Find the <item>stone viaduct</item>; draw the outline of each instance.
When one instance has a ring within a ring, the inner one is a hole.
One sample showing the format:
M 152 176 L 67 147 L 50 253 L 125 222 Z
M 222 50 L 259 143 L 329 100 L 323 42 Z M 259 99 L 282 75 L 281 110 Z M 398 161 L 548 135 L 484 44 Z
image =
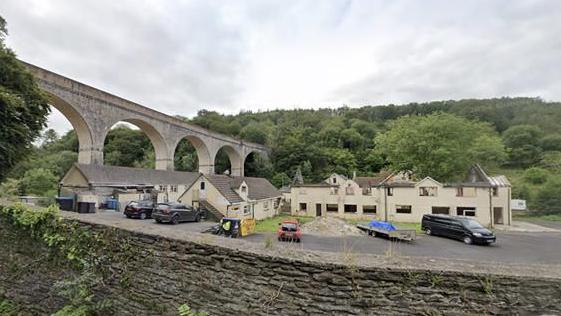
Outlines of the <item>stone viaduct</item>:
M 22 61 L 27 68 L 34 76 L 40 88 L 46 92 L 50 100 L 49 104 L 53 106 L 66 116 L 76 132 L 79 142 L 79 153 L 78 162 L 85 164 L 103 164 L 103 149 L 106 136 L 111 127 L 120 121 L 128 122 L 140 128 L 150 139 L 154 147 L 156 158 L 156 169 L 173 170 L 175 150 L 182 139 L 187 139 L 196 148 L 199 165 L 199 172 L 206 174 L 214 174 L 215 158 L 219 150 L 223 148 L 230 160 L 231 166 L 231 174 L 237 176 L 244 175 L 244 161 L 250 153 L 255 152 L 267 157 L 270 150 L 263 145 L 246 142 L 192 125 L 181 120 L 84 84 Z

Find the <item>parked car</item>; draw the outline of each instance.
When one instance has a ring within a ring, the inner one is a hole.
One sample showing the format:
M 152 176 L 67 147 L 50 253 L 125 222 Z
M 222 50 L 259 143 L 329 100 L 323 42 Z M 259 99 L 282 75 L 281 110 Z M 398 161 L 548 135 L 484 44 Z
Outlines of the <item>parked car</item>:
M 174 224 L 176 224 L 180 222 L 191 221 L 199 222 L 202 216 L 202 212 L 198 209 L 191 206 L 186 205 L 178 203 L 158 203 L 151 217 L 154 218 L 157 223 L 168 222 Z
M 496 237 L 494 233 L 484 227 L 477 221 L 468 217 L 430 214 L 432 215 L 423 215 L 421 227 L 427 235 L 437 235 L 461 240 L 467 244 L 477 243 L 480 244 L 488 244 L 496 242 Z
M 143 220 L 147 218 L 151 218 L 154 208 L 154 202 L 147 200 L 143 200 L 141 201 L 132 201 L 127 204 L 124 210 L 124 215 L 128 218 L 139 218 Z
M 279 227 L 277 231 L 277 236 L 279 241 L 291 241 L 300 242 L 302 237 L 301 229 L 298 221 L 292 219 L 290 220 L 284 220 L 283 222 L 279 223 Z

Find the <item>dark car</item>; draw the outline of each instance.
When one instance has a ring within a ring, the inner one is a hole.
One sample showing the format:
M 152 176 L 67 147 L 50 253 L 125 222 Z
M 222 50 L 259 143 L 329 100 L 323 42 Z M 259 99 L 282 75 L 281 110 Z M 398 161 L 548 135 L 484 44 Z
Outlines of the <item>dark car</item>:
M 154 209 L 154 202 L 147 200 L 141 201 L 132 201 L 127 204 L 124 211 L 124 215 L 128 218 L 139 218 L 143 220 L 151 217 Z
M 182 204 L 178 203 L 159 203 L 152 214 L 152 218 L 154 218 L 157 223 L 167 222 L 169 223 L 176 224 L 180 222 L 190 221 L 194 221 L 196 222 L 200 221 L 203 214 L 200 210 L 187 205 Z
M 467 244 L 477 243 L 478 244 L 488 244 L 496 242 L 496 237 L 494 233 L 482 226 L 480 223 L 473 219 L 466 217 L 442 215 L 423 215 L 421 228 L 424 230 L 427 235 L 437 235 L 461 240 Z

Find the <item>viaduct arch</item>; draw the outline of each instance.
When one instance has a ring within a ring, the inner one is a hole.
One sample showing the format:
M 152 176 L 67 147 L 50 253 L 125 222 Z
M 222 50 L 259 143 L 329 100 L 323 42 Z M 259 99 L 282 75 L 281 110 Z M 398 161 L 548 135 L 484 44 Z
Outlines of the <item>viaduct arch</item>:
M 84 164 L 103 164 L 103 150 L 105 137 L 114 124 L 121 121 L 129 122 L 137 126 L 148 136 L 154 147 L 156 158 L 156 169 L 173 170 L 175 150 L 182 139 L 188 139 L 196 149 L 199 163 L 199 172 L 206 174 L 214 174 L 214 167 L 216 155 L 223 146 L 231 162 L 231 174 L 235 176 L 243 176 L 245 158 L 252 152 L 257 152 L 267 158 L 270 151 L 265 145 L 247 142 L 207 130 L 203 128 L 189 124 L 181 120 L 76 81 L 39 67 L 20 61 L 33 74 L 39 86 L 49 97 L 49 104 L 56 108 L 69 120 L 77 134 L 79 142 L 79 149 L 78 162 Z

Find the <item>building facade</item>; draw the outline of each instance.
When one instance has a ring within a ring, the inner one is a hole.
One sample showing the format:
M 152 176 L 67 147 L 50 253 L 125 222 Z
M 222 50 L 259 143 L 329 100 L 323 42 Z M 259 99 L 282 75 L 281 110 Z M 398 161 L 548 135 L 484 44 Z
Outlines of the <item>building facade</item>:
M 479 165 L 474 165 L 469 171 L 464 181 L 456 183 L 441 183 L 429 177 L 417 181 L 410 173 L 382 173 L 375 177 L 357 177 L 350 179 L 334 173 L 322 183 L 312 184 L 296 184 L 292 186 L 290 195 L 291 211 L 293 215 L 322 216 L 333 216 L 345 218 L 374 218 L 379 220 L 416 223 L 420 222 L 424 214 L 443 214 L 467 216 L 472 217 L 484 225 L 491 227 L 496 224 L 510 225 L 512 219 L 511 204 L 511 186 L 505 176 L 489 177 Z
M 281 192 L 276 189 L 269 181 L 263 178 L 245 177 L 235 177 L 224 175 L 202 175 L 177 199 L 182 203 L 196 206 L 200 205 L 217 210 L 224 217 L 251 218 L 259 220 L 271 217 L 277 214 L 282 196 Z

